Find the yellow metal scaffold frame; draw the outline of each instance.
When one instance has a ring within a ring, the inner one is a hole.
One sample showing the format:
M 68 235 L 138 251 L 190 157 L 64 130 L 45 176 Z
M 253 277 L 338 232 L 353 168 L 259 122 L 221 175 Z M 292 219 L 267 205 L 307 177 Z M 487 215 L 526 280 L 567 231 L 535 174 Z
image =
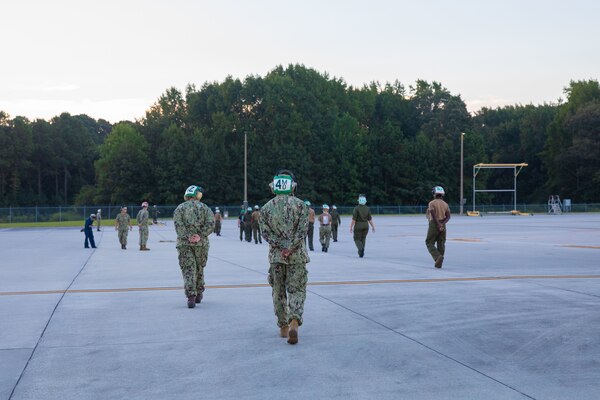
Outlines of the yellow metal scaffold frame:
M 529 165 L 526 163 L 492 164 L 479 163 L 473 166 L 473 212 L 475 212 L 476 204 L 476 192 L 513 192 L 514 206 L 513 210 L 516 210 L 517 184 L 517 177 L 523 168 Z M 476 189 L 476 178 L 481 169 L 510 169 L 513 168 L 513 180 L 514 184 L 512 189 Z

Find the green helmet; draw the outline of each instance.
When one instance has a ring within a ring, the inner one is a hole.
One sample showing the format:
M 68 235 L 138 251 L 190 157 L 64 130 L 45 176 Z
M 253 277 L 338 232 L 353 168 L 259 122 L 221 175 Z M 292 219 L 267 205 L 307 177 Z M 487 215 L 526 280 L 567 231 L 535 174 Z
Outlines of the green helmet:
M 190 185 L 186 190 L 184 196 L 187 197 L 195 197 L 199 191 L 201 194 L 203 190 L 200 186 L 195 185 Z

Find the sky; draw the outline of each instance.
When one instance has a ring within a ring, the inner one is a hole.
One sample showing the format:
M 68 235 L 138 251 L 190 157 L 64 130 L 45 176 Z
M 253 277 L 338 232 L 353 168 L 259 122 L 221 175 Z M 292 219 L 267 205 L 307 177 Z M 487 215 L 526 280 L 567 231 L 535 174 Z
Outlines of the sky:
M 564 97 L 563 90 L 571 80 L 600 79 L 600 1 L 584 0 L 458 0 L 370 1 L 342 0 L 263 1 L 191 0 L 5 0 L 0 10 L 0 110 L 12 116 L 49 119 L 63 112 L 116 122 L 143 118 L 147 109 L 171 86 L 183 90 L 190 83 L 199 87 L 206 82 L 222 82 L 228 75 L 242 80 L 249 75 L 265 75 L 279 65 L 301 64 L 359 87 L 374 81 L 382 83 L 399 81 L 408 88 L 419 79 L 439 82 L 453 93 L 461 96 L 470 111 L 507 105 L 555 103 Z

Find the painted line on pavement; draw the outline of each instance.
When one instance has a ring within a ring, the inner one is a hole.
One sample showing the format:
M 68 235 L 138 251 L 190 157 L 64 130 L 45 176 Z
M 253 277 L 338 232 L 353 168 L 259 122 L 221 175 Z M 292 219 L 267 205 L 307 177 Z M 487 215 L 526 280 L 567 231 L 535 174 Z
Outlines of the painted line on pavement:
M 309 282 L 307 286 L 330 286 L 353 285 L 392 284 L 407 283 L 433 283 L 456 282 L 488 281 L 511 280 L 520 280 L 531 279 L 536 280 L 545 279 L 600 279 L 600 275 L 526 275 L 522 276 L 505 276 L 483 277 L 435 278 L 409 279 L 377 280 L 355 281 L 337 281 Z M 151 287 L 145 288 L 123 288 L 101 289 L 76 289 L 64 290 L 30 291 L 0 292 L 0 296 L 31 295 L 42 295 L 72 293 L 108 293 L 131 292 L 162 291 L 169 291 L 182 290 L 184 287 Z M 248 284 L 210 285 L 206 285 L 206 289 L 229 289 L 252 288 L 269 287 L 269 284 L 254 283 Z
M 591 249 L 600 249 L 600 246 L 582 245 L 561 245 L 561 247 L 574 248 Z

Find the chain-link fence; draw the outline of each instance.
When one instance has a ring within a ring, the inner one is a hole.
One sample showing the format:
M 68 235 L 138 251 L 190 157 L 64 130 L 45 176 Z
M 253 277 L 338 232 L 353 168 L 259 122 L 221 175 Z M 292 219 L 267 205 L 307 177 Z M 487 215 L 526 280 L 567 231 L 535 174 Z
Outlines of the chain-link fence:
M 0 208 L 0 223 L 43 222 L 82 221 L 92 213 L 97 214 L 99 209 L 102 220 L 113 220 L 120 211 L 120 206 L 60 206 L 58 207 L 16 207 Z M 391 206 L 369 205 L 372 214 L 381 215 L 424 214 L 428 205 L 406 206 Z M 172 218 L 176 205 L 149 207 L 151 221 L 155 218 L 159 220 Z M 477 205 L 477 211 L 484 213 L 508 213 L 513 210 L 513 204 L 487 205 Z M 517 211 L 541 214 L 548 212 L 548 204 L 517 204 Z M 589 203 L 585 204 L 572 204 L 569 212 L 600 212 L 600 203 Z M 223 216 L 237 218 L 241 210 L 240 206 L 218 205 L 210 205 L 213 210 L 218 206 Z M 354 206 L 337 206 L 339 213 L 348 215 L 352 213 Z M 128 205 L 128 212 L 134 219 L 141 207 Z M 459 205 L 451 205 L 451 213 L 459 214 Z M 320 205 L 313 205 L 318 213 Z M 471 209 L 465 207 L 464 212 Z

